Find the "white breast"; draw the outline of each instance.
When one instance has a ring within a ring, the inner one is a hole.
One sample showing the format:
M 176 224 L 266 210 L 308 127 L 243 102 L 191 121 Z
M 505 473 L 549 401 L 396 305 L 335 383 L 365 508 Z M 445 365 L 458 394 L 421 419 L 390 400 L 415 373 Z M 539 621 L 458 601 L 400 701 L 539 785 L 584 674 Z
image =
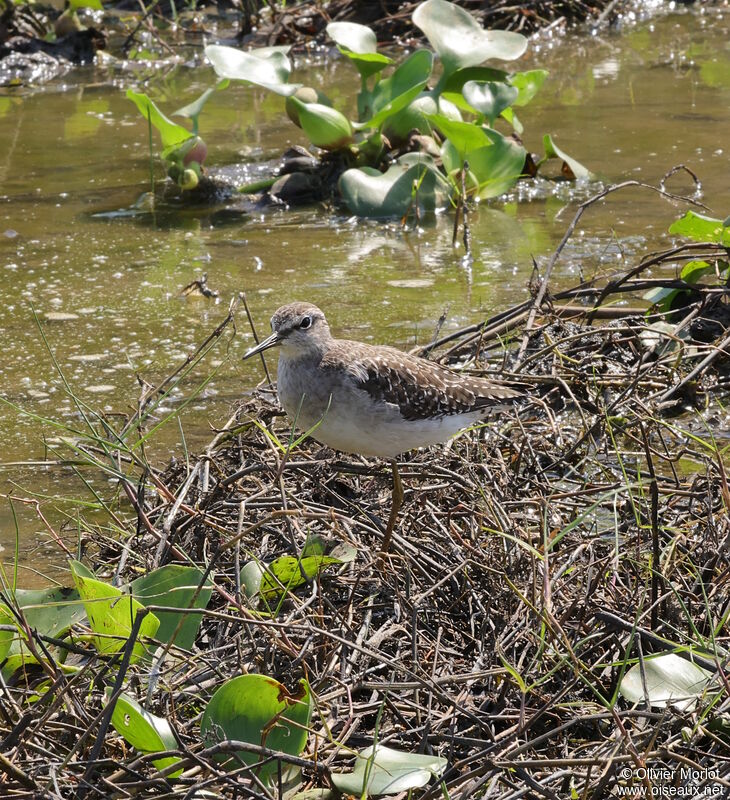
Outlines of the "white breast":
M 484 418 L 485 411 L 416 420 L 405 420 L 396 404 L 376 402 L 365 392 L 356 388 L 348 381 L 325 380 L 319 374 L 316 364 L 310 365 L 280 357 L 278 369 L 278 393 L 281 404 L 289 417 L 302 430 L 313 428 L 312 438 L 336 450 L 368 456 L 391 458 L 409 450 L 446 441 L 460 430 Z

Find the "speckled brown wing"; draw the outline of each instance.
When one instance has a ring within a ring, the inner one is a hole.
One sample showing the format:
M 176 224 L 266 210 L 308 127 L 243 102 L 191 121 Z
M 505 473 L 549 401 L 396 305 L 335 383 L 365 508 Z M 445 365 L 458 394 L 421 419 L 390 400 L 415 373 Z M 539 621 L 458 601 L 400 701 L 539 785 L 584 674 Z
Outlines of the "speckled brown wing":
M 496 404 L 514 401 L 522 396 L 518 391 L 496 385 L 487 380 L 460 374 L 433 362 L 387 347 L 373 347 L 356 342 L 337 340 L 329 350 L 320 367 L 326 369 L 346 367 L 357 388 L 365 392 L 376 402 L 388 402 L 398 406 L 404 419 L 417 420 L 474 412 Z

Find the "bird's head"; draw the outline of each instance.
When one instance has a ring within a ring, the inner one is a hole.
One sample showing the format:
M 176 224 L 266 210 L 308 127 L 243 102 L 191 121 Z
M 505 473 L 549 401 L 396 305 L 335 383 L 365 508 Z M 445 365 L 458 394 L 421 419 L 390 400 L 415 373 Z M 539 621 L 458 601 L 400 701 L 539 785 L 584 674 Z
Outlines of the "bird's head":
M 322 311 L 317 307 L 308 303 L 296 302 L 279 307 L 271 318 L 272 334 L 257 345 L 249 349 L 242 358 L 246 359 L 274 346 L 280 346 L 285 355 L 292 357 L 321 354 L 323 345 L 330 337 L 329 327 Z

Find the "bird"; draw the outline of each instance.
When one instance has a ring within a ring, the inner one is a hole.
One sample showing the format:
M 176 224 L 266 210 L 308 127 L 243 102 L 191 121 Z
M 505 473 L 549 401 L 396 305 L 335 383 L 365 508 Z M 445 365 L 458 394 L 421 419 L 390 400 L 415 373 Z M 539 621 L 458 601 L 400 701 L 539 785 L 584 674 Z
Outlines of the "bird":
M 462 374 L 442 365 L 392 347 L 334 338 L 324 313 L 315 305 L 305 302 L 292 302 L 278 308 L 271 318 L 272 334 L 245 352 L 244 360 L 278 346 L 277 394 L 281 405 L 296 427 L 310 432 L 313 439 L 335 450 L 388 460 L 392 468 L 393 486 L 391 509 L 380 552 L 387 554 L 404 495 L 396 457 L 410 450 L 444 442 L 461 430 L 483 420 L 494 406 L 515 402 L 524 396 L 521 392 L 494 383 L 487 379 Z

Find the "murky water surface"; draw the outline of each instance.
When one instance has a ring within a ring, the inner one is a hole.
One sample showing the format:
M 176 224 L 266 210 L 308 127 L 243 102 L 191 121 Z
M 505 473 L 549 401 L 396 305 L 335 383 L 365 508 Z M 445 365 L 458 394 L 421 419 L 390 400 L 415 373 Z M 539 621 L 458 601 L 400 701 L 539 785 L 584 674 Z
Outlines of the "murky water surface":
M 79 69 L 41 90 L 0 93 L 0 272 L 2 278 L 0 383 L 2 398 L 30 413 L 75 426 L 81 422 L 33 318 L 37 314 L 57 364 L 74 392 L 98 412 L 128 413 L 141 393 L 136 375 L 153 382 L 170 372 L 223 318 L 229 297 L 244 290 L 261 330 L 277 305 L 298 297 L 322 305 L 336 333 L 406 347 L 430 338 L 439 317 L 447 310 L 446 330 L 474 322 L 525 297 L 533 256 L 544 264 L 563 235 L 578 202 L 597 190 L 541 181 L 519 187 L 508 199 L 483 206 L 472 218 L 474 263 L 465 266 L 462 251 L 452 249 L 448 215 L 418 232 L 403 232 L 397 224 L 355 221 L 318 209 L 257 213 L 201 211 L 138 217 L 109 213 L 130 208 L 150 184 L 146 126 L 122 92 L 133 79 L 111 68 Z M 527 147 L 539 152 L 543 133 L 552 133 L 559 146 L 611 183 L 631 178 L 656 184 L 670 168 L 683 162 L 701 178 L 704 202 L 719 216 L 727 216 L 730 185 L 726 134 L 730 112 L 730 16 L 722 9 L 670 11 L 618 33 L 535 40 L 521 67 L 545 66 L 552 75 L 534 102 L 521 112 Z M 646 190 L 630 189 L 589 210 L 555 270 L 554 285 L 568 285 L 671 242 L 665 229 L 684 209 Z M 201 131 L 209 145 L 209 165 L 246 163 L 255 177 L 258 163 L 275 158 L 291 143 L 307 144 L 285 117 L 281 98 L 238 85 L 214 97 L 201 117 Z M 67 468 L 42 469 L 31 463 L 49 453 L 44 438 L 62 433 L 4 404 L 0 408 L 0 492 L 26 498 L 82 495 L 80 480 Z M 243 315 L 232 347 L 222 348 L 170 398 L 169 409 L 217 366 L 217 374 L 181 417 L 189 448 L 197 446 L 225 418 L 232 402 L 261 378 L 259 364 L 239 361 L 251 337 Z M 11 567 L 17 518 L 24 586 L 39 580 L 34 570 L 52 574 L 60 556 L 30 505 L 0 500 L 0 558 Z M 145 88 L 168 112 L 196 96 L 214 80 L 212 70 L 181 66 L 157 71 Z M 356 83 L 348 65 L 333 61 L 317 68 L 298 65 L 295 79 L 321 87 L 340 105 Z M 224 302 L 181 297 L 181 288 L 203 273 Z M 43 504 L 52 524 L 72 526 L 77 509 L 69 503 Z M 177 424 L 157 438 L 155 454 L 160 460 L 181 447 Z M 690 194 L 694 186 L 680 174 L 666 188 Z M 112 488 L 96 477 L 94 487 L 106 496 Z

